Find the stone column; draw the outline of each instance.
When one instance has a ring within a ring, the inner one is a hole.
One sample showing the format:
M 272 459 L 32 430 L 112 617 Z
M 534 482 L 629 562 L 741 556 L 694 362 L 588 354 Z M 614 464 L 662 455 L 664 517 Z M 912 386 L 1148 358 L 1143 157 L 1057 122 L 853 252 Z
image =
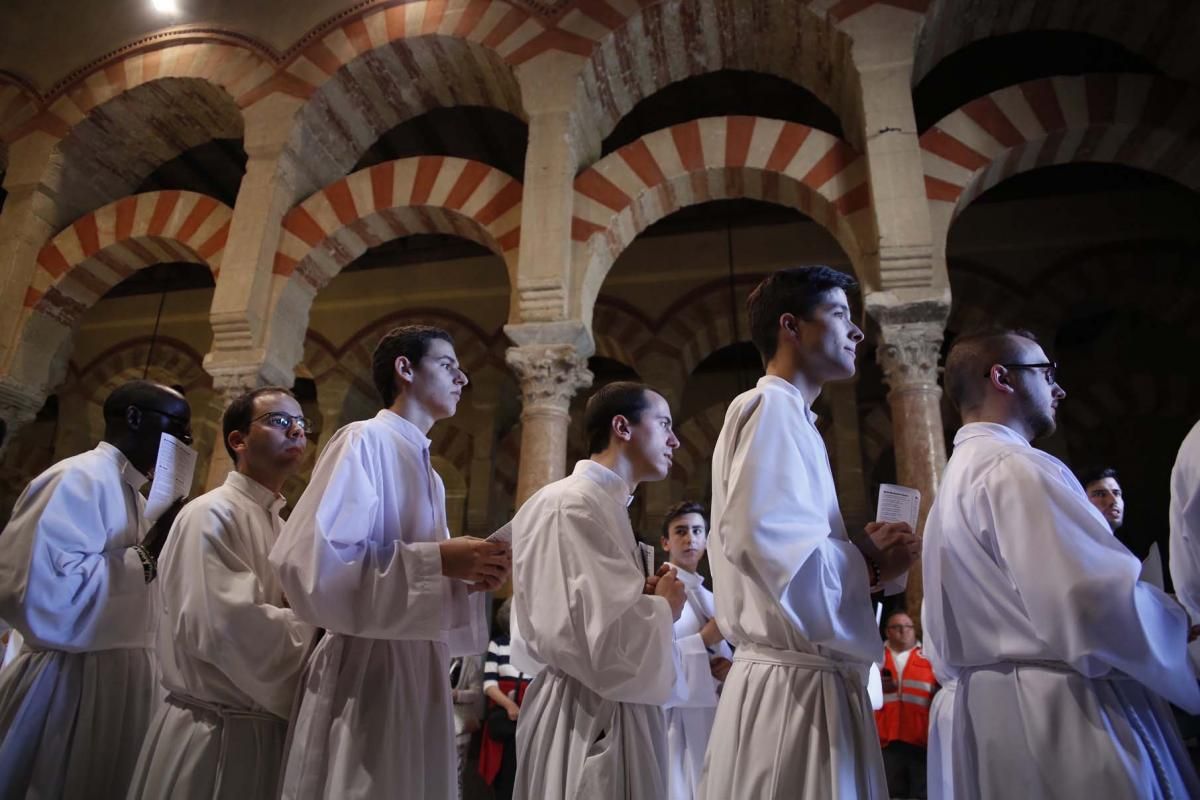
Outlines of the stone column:
M 273 265 L 283 217 L 294 200 L 283 153 L 296 111 L 302 104 L 302 100 L 281 94 L 272 94 L 245 110 L 245 148 L 248 155 L 247 167 L 236 199 L 223 261 L 214 294 L 210 315 L 213 331 L 212 349 L 205 359 L 205 368 L 215 376 L 220 371 L 238 371 L 247 359 L 258 364 L 274 363 L 267 369 L 273 382 L 291 386 L 294 376 L 292 371 L 303 348 L 303 341 L 286 343 L 287 355 L 267 353 L 266 330 L 270 313 Z
M 878 359 L 889 387 L 888 400 L 891 411 L 897 474 L 900 484 L 921 490 L 921 499 L 918 533 L 922 535 L 925 519 L 936 492 L 947 459 L 940 403 L 942 393 L 938 381 L 938 364 L 946 318 L 944 314 L 938 318 L 913 321 L 882 321 Z M 907 593 L 909 615 L 918 615 L 923 594 L 920 566 L 910 571 Z
M 25 317 L 23 313 L 25 297 L 37 269 L 37 254 L 54 232 L 49 221 L 54 215 L 55 205 L 51 188 L 44 183 L 44 179 L 56 176 L 53 151 L 59 141 L 44 133 L 34 132 L 16 142 L 10 147 L 8 167 L 4 183 L 7 194 L 0 218 L 0 374 L 14 375 L 13 357 L 19 346 L 18 335 Z M 37 354 L 37 358 L 49 362 L 56 354 L 51 353 Z M 39 386 L 33 388 L 44 391 L 50 387 Z M 29 365 L 35 368 L 28 370 L 33 375 L 37 365 Z
M 3 428 L 0 432 L 0 456 L 2 456 L 16 433 L 23 427 L 35 419 L 45 400 L 43 396 L 29 387 L 23 386 L 5 378 L 0 378 L 0 424 Z
M 832 431 L 837 467 L 835 478 L 840 506 L 847 528 L 853 534 L 874 518 L 873 510 L 868 508 L 865 479 L 863 471 L 857 395 L 857 379 L 826 384 L 824 391 L 830 403 L 833 427 Z
M 521 416 L 522 432 L 516 503 L 517 507 L 543 486 L 566 475 L 566 456 L 570 401 L 578 390 L 590 386 L 593 376 L 586 367 L 586 359 L 592 348 L 590 335 L 582 323 L 564 322 L 539 325 L 505 325 L 505 333 L 518 345 L 507 350 L 505 359 L 518 378 L 522 393 L 523 407 Z

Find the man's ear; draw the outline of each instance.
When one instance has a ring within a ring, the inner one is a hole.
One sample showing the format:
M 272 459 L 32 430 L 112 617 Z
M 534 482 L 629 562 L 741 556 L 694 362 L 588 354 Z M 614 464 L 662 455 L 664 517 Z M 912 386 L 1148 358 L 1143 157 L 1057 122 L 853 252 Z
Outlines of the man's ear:
M 611 427 L 611 431 L 619 440 L 627 442 L 631 440 L 632 436 L 631 426 L 628 419 L 622 415 L 615 415 L 612 420 Z
M 993 365 L 989 373 L 989 382 L 992 388 L 1002 393 L 1010 394 L 1015 391 L 1011 384 L 1008 372 L 1005 368 L 999 365 Z
M 414 376 L 413 371 L 413 367 L 409 359 L 405 356 L 398 356 L 394 363 L 394 371 L 399 378 L 407 383 L 412 383 Z
M 246 440 L 247 434 L 239 430 L 230 431 L 227 441 L 231 449 L 240 454 L 248 447 Z
M 780 315 L 779 322 L 779 331 L 785 335 L 791 337 L 798 337 L 799 322 L 796 316 L 790 312 L 786 312 Z
M 125 420 L 127 428 L 132 431 L 138 430 L 143 417 L 142 411 L 135 406 L 131 405 L 126 408 L 125 415 Z

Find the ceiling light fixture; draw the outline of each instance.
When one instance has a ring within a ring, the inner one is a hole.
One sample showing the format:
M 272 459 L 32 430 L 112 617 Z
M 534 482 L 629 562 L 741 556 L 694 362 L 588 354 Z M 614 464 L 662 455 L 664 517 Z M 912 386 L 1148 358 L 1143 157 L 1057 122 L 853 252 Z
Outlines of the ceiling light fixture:
M 151 0 L 151 4 L 156 11 L 165 14 L 176 14 L 180 11 L 176 0 Z

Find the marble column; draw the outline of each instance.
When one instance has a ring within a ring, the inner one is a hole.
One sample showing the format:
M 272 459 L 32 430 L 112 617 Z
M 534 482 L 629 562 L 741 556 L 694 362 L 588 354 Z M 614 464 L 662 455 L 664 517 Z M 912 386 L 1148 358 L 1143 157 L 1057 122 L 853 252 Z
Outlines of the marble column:
M 840 508 L 848 529 L 853 533 L 862 529 L 865 524 L 875 516 L 868 507 L 865 478 L 863 471 L 857 395 L 857 378 L 850 380 L 827 384 L 824 390 L 830 404 L 833 428 L 832 433 L 837 470 L 835 476 Z
M 521 416 L 522 432 L 516 503 L 517 507 L 543 486 L 565 476 L 570 401 L 578 390 L 590 386 L 593 376 L 586 366 L 586 358 L 574 344 L 529 343 L 507 349 L 506 360 L 516 375 L 521 387 L 523 406 Z M 524 326 L 506 326 L 506 332 L 517 341 L 511 329 Z
M 922 533 L 927 513 L 935 495 L 947 459 L 940 401 L 942 392 L 938 382 L 938 365 L 945 324 L 945 315 L 933 320 L 882 323 L 878 359 L 889 387 L 888 400 L 891 412 L 898 483 L 920 490 L 921 498 L 918 533 Z M 921 571 L 918 564 L 909 574 L 906 604 L 910 615 L 918 615 L 923 595 Z
M 2 456 L 16 433 L 23 427 L 34 420 L 44 403 L 45 398 L 38 392 L 4 378 L 0 378 L 0 423 L 3 423 L 3 432 L 0 436 L 0 456 Z

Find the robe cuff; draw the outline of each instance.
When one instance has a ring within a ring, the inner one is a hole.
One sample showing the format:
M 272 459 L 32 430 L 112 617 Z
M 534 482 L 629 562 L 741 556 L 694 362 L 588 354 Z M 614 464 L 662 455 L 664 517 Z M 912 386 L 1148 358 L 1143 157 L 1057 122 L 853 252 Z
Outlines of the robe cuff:
M 702 655 L 708 655 L 707 647 L 704 644 L 701 634 L 695 633 L 676 640 L 680 652 L 682 656 Z

